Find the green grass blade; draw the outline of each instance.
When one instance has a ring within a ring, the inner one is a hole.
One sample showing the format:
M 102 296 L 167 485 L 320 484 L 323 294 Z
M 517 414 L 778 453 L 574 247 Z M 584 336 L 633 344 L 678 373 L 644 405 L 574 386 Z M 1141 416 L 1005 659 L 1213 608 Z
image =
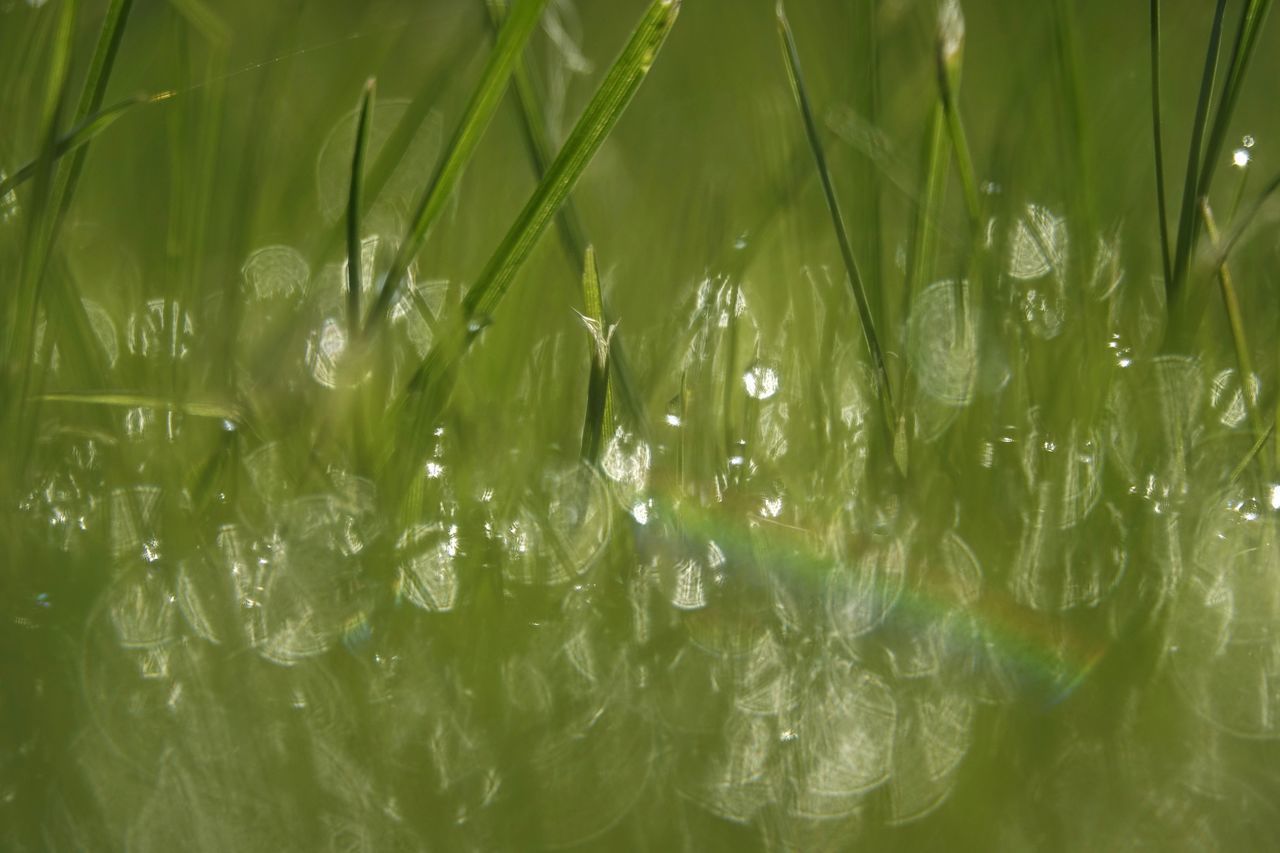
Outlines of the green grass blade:
M 1199 170 L 1217 70 L 1226 0 L 1217 0 L 1203 71 L 1201 87 L 1193 122 L 1174 257 L 1173 277 L 1169 284 L 1170 297 L 1180 291 L 1185 283 L 1196 226 L 1197 195 L 1199 184 Z
M 417 207 L 411 226 L 392 262 L 384 283 L 375 300 L 365 324 L 365 336 L 372 335 L 384 321 L 392 305 L 410 264 L 421 248 L 431 227 L 443 209 L 486 130 L 506 89 L 508 80 L 547 0 L 521 0 L 507 18 L 486 66 L 481 80 Z
M 361 209 L 363 197 L 362 191 L 365 156 L 368 144 L 369 130 L 375 87 L 375 80 L 371 77 L 365 84 L 360 102 L 358 122 L 352 162 L 346 222 L 348 280 L 347 303 L 349 337 L 354 340 L 359 330 L 361 316 L 360 309 L 362 255 L 361 248 Z
M 77 162 L 81 159 L 86 145 L 109 127 L 126 112 L 137 106 L 162 99 L 168 95 L 160 95 L 151 97 L 139 96 L 124 100 L 102 109 L 85 119 L 57 140 L 53 149 L 53 160 L 57 161 L 75 152 Z M 35 175 L 39 162 L 38 158 L 21 166 L 11 175 L 0 181 L 0 197 L 22 185 Z M 69 177 L 65 185 L 62 204 L 68 205 L 74 183 Z M 79 174 L 73 161 L 71 174 Z
M 170 410 L 197 417 L 223 419 L 238 425 L 246 423 L 243 412 L 234 405 L 212 400 L 173 400 L 146 394 L 123 392 L 100 391 L 96 392 L 65 392 L 45 394 L 40 397 L 42 401 L 122 408 L 134 408 L 141 407 Z
M 608 325 L 604 318 L 599 272 L 593 247 L 588 246 L 584 257 L 582 286 L 585 312 L 582 318 L 590 336 L 591 367 L 582 440 L 582 458 L 593 465 L 598 464 L 603 447 L 604 439 L 615 423 L 614 402 L 615 395 L 607 364 L 611 358 L 611 341 L 615 327 Z
M 1230 122 L 1243 85 L 1243 81 L 1257 45 L 1257 40 L 1271 5 L 1270 0 L 1250 0 L 1241 18 L 1213 124 L 1202 162 L 1197 190 L 1197 197 L 1207 196 L 1221 156 Z
M 1159 235 L 1160 239 L 1162 268 L 1167 289 L 1173 279 L 1173 272 L 1168 223 L 1168 213 L 1165 186 L 1161 84 L 1161 0 L 1150 0 L 1150 64 L 1154 159 Z
M 79 102 L 72 123 L 82 126 L 88 124 L 91 116 L 99 115 L 132 6 L 134 0 L 110 0 L 96 47 L 86 77 Z M 87 149 L 81 147 L 76 153 L 59 188 L 59 220 L 65 218 L 81 174 L 87 154 Z M 97 134 L 85 138 L 85 144 Z
M 958 0 L 948 0 L 942 7 L 939 15 L 936 57 L 940 99 L 953 149 L 971 227 L 975 233 L 981 228 L 981 206 L 975 173 L 965 131 L 959 114 L 958 99 L 963 60 L 965 24 Z
M 1254 373 L 1245 331 L 1244 322 L 1239 300 L 1226 259 L 1224 256 L 1217 267 L 1220 289 L 1232 336 L 1242 393 L 1255 434 L 1261 440 L 1265 433 L 1265 428 L 1253 386 Z M 1207 199 L 1202 198 L 1200 210 L 1210 243 L 1215 252 L 1219 251 L 1221 241 L 1213 214 Z
M 804 83 L 797 49 L 783 3 L 779 0 L 776 11 L 784 58 L 793 94 L 799 107 L 808 140 L 817 168 L 837 239 L 856 303 L 866 345 L 871 358 L 884 418 L 884 426 L 891 448 L 895 443 L 897 418 L 884 359 L 874 325 L 864 283 L 858 268 L 835 193 L 823 148 Z
M 545 113 L 541 96 L 526 60 L 522 58 L 517 64 L 512 77 L 520 116 L 520 124 L 532 166 L 539 181 L 544 178 L 552 159 L 552 149 L 542 117 Z M 615 330 L 611 344 L 608 365 L 611 381 L 633 424 L 641 433 L 646 431 L 645 407 L 638 392 L 621 333 Z M 567 258 L 582 277 L 587 273 L 583 264 L 588 247 L 588 239 L 578 210 L 571 196 L 566 198 L 555 218 L 562 248 Z M 485 5 L 495 34 L 499 29 L 507 6 L 505 0 L 486 0 Z M 614 315 L 605 303 L 602 295 L 602 319 L 609 325 L 614 325 Z
M 643 81 L 678 15 L 681 0 L 653 0 L 627 44 L 573 128 L 559 153 L 474 285 L 463 298 L 467 320 L 492 313 L 504 296 L 518 270 L 600 146 L 612 130 Z
M 677 17 L 680 7 L 680 0 L 653 0 L 624 48 L 568 136 L 566 142 L 477 279 L 463 299 L 463 323 L 451 325 L 410 380 L 408 390 L 419 398 L 416 405 L 418 424 L 435 416 L 451 394 L 458 360 L 504 296 L 516 274 L 549 223 L 643 82 Z

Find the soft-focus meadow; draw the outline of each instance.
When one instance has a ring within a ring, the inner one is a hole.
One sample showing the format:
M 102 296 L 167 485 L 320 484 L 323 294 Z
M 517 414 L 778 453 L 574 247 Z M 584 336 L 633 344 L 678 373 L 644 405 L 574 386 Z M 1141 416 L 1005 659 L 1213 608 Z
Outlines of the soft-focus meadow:
M 7 850 L 1262 850 L 1280 829 L 1280 159 L 1280 26 L 1265 1 L 791 0 L 461 0 L 0 0 L 0 848 Z

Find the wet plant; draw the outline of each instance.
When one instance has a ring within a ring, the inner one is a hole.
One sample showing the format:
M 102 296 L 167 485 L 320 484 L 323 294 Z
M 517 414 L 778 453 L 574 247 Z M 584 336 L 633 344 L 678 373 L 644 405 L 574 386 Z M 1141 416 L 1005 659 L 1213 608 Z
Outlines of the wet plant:
M 1266 0 L 1223 0 L 1198 13 L 1151 4 L 1123 15 L 1068 2 L 744 3 L 641 0 L 610 9 L 569 0 L 467 0 L 309 5 L 308 14 L 240 1 L 0 3 L 0 106 L 13 120 L 0 142 L 0 425 L 5 564 L 0 569 L 0 845 L 8 849 L 1036 849 L 1265 847 L 1276 824 L 1280 633 L 1276 249 L 1275 115 L 1265 107 L 1276 30 Z

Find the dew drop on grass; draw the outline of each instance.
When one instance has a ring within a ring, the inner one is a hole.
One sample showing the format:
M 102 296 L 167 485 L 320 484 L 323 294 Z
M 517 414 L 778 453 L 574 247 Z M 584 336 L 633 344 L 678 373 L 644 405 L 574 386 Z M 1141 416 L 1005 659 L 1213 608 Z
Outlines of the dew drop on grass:
M 771 364 L 761 361 L 755 361 L 747 369 L 743 375 L 743 381 L 746 392 L 750 397 L 759 400 L 766 400 L 771 398 L 778 392 L 780 385 L 780 378 L 777 368 Z
M 8 223 L 16 218 L 19 211 L 18 198 L 15 189 L 11 189 L 0 198 L 0 224 Z M 0 169 L 0 183 L 8 176 L 4 170 Z

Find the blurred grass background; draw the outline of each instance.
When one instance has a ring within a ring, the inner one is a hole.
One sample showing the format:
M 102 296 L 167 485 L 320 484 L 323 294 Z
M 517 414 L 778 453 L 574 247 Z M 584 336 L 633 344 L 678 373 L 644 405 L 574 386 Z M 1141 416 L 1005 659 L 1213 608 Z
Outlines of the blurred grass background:
M 360 91 L 375 76 L 373 150 L 412 102 L 431 110 L 365 222 L 374 276 L 384 268 L 477 81 L 494 40 L 483 1 L 258 3 L 137 0 L 105 99 L 173 93 L 133 109 L 95 138 L 47 275 L 34 345 L 42 395 L 73 395 L 20 406 L 7 378 L 6 563 L 0 821 L 11 849 L 283 849 L 764 848 L 1263 849 L 1276 820 L 1276 504 L 1267 454 L 1232 478 L 1258 436 L 1245 414 L 1233 337 L 1201 244 L 1177 335 L 1169 330 L 1155 205 L 1147 3 L 969 1 L 959 104 L 985 207 L 975 243 L 953 166 L 944 200 L 923 210 L 938 232 L 938 256 L 921 284 L 968 279 L 985 294 L 969 319 L 946 288 L 910 293 L 906 270 L 921 209 L 925 133 L 937 100 L 937 4 L 911 1 L 795 3 L 788 9 L 831 170 L 907 424 L 908 473 L 900 479 L 878 426 L 854 304 L 780 51 L 774 3 L 689 0 L 644 85 L 573 191 L 645 409 L 643 453 L 622 441 L 599 470 L 576 467 L 590 359 L 578 260 L 546 233 L 469 355 L 434 439 L 386 403 L 423 354 L 406 320 L 375 392 L 326 388 L 323 328 L 343 300 L 343 215 Z M 514 98 L 507 96 L 413 268 L 418 290 L 436 306 L 457 305 L 535 186 Z M 647 4 L 553 1 L 527 50 L 553 146 L 561 144 Z M 38 154 L 57 3 L 0 2 L 0 168 L 11 174 Z M 1227 136 L 1226 158 L 1210 200 L 1225 234 L 1277 171 L 1277 23 L 1268 20 Z M 1230 254 L 1263 413 L 1277 411 L 1277 242 L 1275 200 L 1260 207 Z M 1165 182 L 1175 218 L 1213 4 L 1163 3 Z M 299 601 L 286 617 L 192 616 L 229 593 L 199 586 L 241 564 L 236 539 L 264 565 L 285 565 L 280 540 L 296 543 L 301 569 L 269 569 L 251 599 Z M 455 524 L 458 603 L 421 609 L 404 555 Z M 0 278 L 20 281 L 34 192 L 30 183 L 0 201 Z M 84 72 L 106 4 L 84 1 L 75 25 L 71 90 Z M 686 556 L 699 548 L 712 603 L 691 607 Z M 559 530 L 560 545 L 521 545 L 521 526 Z M 569 583 L 513 582 L 574 564 Z M 330 426 L 356 411 L 356 439 Z M 423 481 L 400 494 L 397 466 Z M 107 407 L 88 393 L 134 395 Z M 68 299 L 88 299 L 85 329 Z

